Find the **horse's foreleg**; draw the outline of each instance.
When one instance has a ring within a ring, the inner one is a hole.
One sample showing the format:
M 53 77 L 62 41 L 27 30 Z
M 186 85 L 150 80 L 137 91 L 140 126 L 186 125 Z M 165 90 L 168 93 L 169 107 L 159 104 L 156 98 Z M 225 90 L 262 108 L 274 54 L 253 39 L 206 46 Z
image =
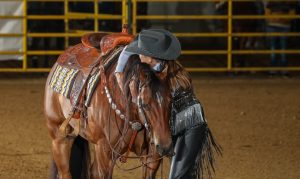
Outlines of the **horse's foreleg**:
M 69 164 L 71 152 L 71 150 L 74 140 L 74 138 L 62 137 L 58 137 L 53 140 L 52 141 L 52 149 L 53 157 L 55 161 L 59 174 L 59 179 L 71 179 L 72 177 L 70 173 L 70 168 Z
M 108 143 L 106 139 L 100 139 L 95 146 L 95 158 L 97 162 L 98 172 L 98 174 L 99 178 L 104 179 L 110 179 L 112 178 L 113 168 L 115 163 L 114 162 L 112 158 L 112 155 L 111 150 Z
M 91 173 L 90 171 L 91 177 L 91 179 L 99 179 L 98 166 L 96 161 L 92 164 L 91 169 Z

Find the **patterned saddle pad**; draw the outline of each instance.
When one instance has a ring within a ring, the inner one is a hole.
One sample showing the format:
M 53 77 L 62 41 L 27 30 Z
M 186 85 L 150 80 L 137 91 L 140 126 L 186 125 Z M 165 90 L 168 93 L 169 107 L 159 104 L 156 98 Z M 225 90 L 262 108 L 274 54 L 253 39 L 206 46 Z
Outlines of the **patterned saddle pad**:
M 61 94 L 67 98 L 71 98 L 70 97 L 71 90 L 75 80 L 77 73 L 78 75 L 79 70 L 77 69 L 71 69 L 57 65 L 51 78 L 50 83 L 50 87 L 56 92 Z
M 96 69 L 91 68 L 91 71 L 87 73 L 83 72 L 79 67 L 79 69 L 75 67 L 73 68 L 69 66 L 64 66 L 57 63 L 57 65 L 52 76 L 50 80 L 50 87 L 56 92 L 61 94 L 66 98 L 70 99 L 72 106 L 76 106 L 81 94 L 82 90 L 86 87 L 86 94 L 85 92 L 86 97 L 84 103 L 88 107 L 90 103 L 91 99 L 100 79 L 100 68 L 94 68 Z M 118 56 L 121 52 L 124 47 L 120 46 L 115 49 L 107 56 L 105 56 L 104 63 L 104 67 L 105 69 L 109 66 L 116 62 Z
M 76 69 L 72 69 L 58 65 L 57 65 L 55 70 L 51 78 L 50 83 L 50 87 L 56 92 L 60 94 L 69 99 L 70 99 L 71 93 L 77 76 L 80 71 L 81 70 Z M 85 106 L 89 106 L 90 101 L 92 97 L 94 91 L 97 85 L 100 78 L 100 71 L 96 70 L 87 80 Z

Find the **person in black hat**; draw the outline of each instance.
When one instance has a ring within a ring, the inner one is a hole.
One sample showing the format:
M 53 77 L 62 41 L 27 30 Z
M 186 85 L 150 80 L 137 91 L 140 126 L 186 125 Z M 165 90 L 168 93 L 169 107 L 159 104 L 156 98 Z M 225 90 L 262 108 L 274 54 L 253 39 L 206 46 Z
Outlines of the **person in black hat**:
M 115 72 L 119 86 L 121 86 L 122 78 L 122 73 L 128 60 L 130 56 L 134 54 L 138 54 L 140 58 L 142 63 L 148 64 L 153 70 L 157 72 L 161 72 L 164 66 L 164 60 L 176 60 L 179 56 L 181 52 L 181 46 L 179 41 L 173 34 L 166 30 L 162 29 L 150 29 L 148 30 L 143 30 L 132 43 L 125 47 L 120 55 L 117 66 Z
M 141 31 L 134 41 L 124 48 L 119 58 L 116 73 L 117 80 L 120 86 L 122 81 L 122 73 L 130 56 L 137 53 L 142 63 L 147 63 L 155 73 L 163 73 L 172 69 L 174 73 L 168 76 L 167 80 L 171 88 L 172 100 L 172 116 L 170 120 L 174 149 L 174 156 L 172 157 L 169 178 L 172 179 L 185 179 L 203 178 L 204 170 L 213 167 L 214 158 L 213 153 L 213 149 L 220 154 L 221 150 L 220 146 L 215 143 L 204 116 L 203 108 L 193 91 L 191 79 L 188 73 L 180 64 L 176 59 L 178 58 L 181 52 L 181 46 L 179 41 L 173 34 L 166 30 L 160 29 L 151 29 Z M 207 175 L 211 175 L 209 171 Z

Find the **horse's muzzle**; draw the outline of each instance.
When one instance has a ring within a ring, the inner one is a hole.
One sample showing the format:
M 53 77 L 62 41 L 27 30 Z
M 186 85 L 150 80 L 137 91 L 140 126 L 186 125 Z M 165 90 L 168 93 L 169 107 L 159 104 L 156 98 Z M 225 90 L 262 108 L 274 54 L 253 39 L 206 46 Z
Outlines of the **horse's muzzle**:
M 173 156 L 174 154 L 174 149 L 172 145 L 172 144 L 167 145 L 165 146 L 157 144 L 156 147 L 156 149 L 159 155 L 162 156 L 166 156 L 164 155 L 169 156 Z

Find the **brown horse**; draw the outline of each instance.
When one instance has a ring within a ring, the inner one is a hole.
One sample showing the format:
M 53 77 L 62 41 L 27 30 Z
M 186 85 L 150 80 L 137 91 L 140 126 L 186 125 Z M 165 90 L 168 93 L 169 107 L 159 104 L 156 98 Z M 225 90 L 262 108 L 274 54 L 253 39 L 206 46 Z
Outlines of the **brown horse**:
M 169 125 L 171 102 L 171 97 L 169 86 L 165 83 L 163 78 L 159 79 L 146 65 L 140 63 L 138 56 L 132 56 L 128 63 L 124 73 L 125 74 L 123 91 L 115 82 L 114 70 L 117 63 L 113 63 L 105 68 L 106 87 L 103 83 L 99 83 L 96 88 L 87 111 L 87 116 L 84 125 L 80 125 L 80 136 L 76 138 L 74 137 L 61 135 L 59 129 L 62 123 L 68 118 L 68 114 L 72 108 L 70 100 L 50 88 L 49 84 L 55 68 L 58 64 L 56 63 L 52 69 L 48 77 L 45 89 L 44 107 L 47 125 L 52 141 L 52 151 L 55 167 L 57 174 L 54 173 L 52 177 L 61 179 L 80 178 L 112 178 L 113 170 L 118 158 L 122 157 L 127 151 L 134 131 L 131 127 L 137 122 L 141 123 L 143 127 L 138 132 L 132 146 L 131 151 L 141 158 L 143 169 L 143 178 L 154 178 L 161 161 L 161 156 L 172 154 L 172 147 L 171 134 Z M 73 168 L 76 164 L 80 166 L 79 169 Z M 79 58 L 84 55 L 75 54 Z M 71 157 L 78 155 L 75 160 Z M 109 54 L 102 58 L 108 58 Z M 88 150 L 89 147 L 95 150 Z M 87 153 L 93 151 L 91 155 Z M 84 165 L 86 169 L 81 169 Z M 72 46 L 68 51 L 72 50 Z M 114 58 L 117 59 L 119 55 Z

